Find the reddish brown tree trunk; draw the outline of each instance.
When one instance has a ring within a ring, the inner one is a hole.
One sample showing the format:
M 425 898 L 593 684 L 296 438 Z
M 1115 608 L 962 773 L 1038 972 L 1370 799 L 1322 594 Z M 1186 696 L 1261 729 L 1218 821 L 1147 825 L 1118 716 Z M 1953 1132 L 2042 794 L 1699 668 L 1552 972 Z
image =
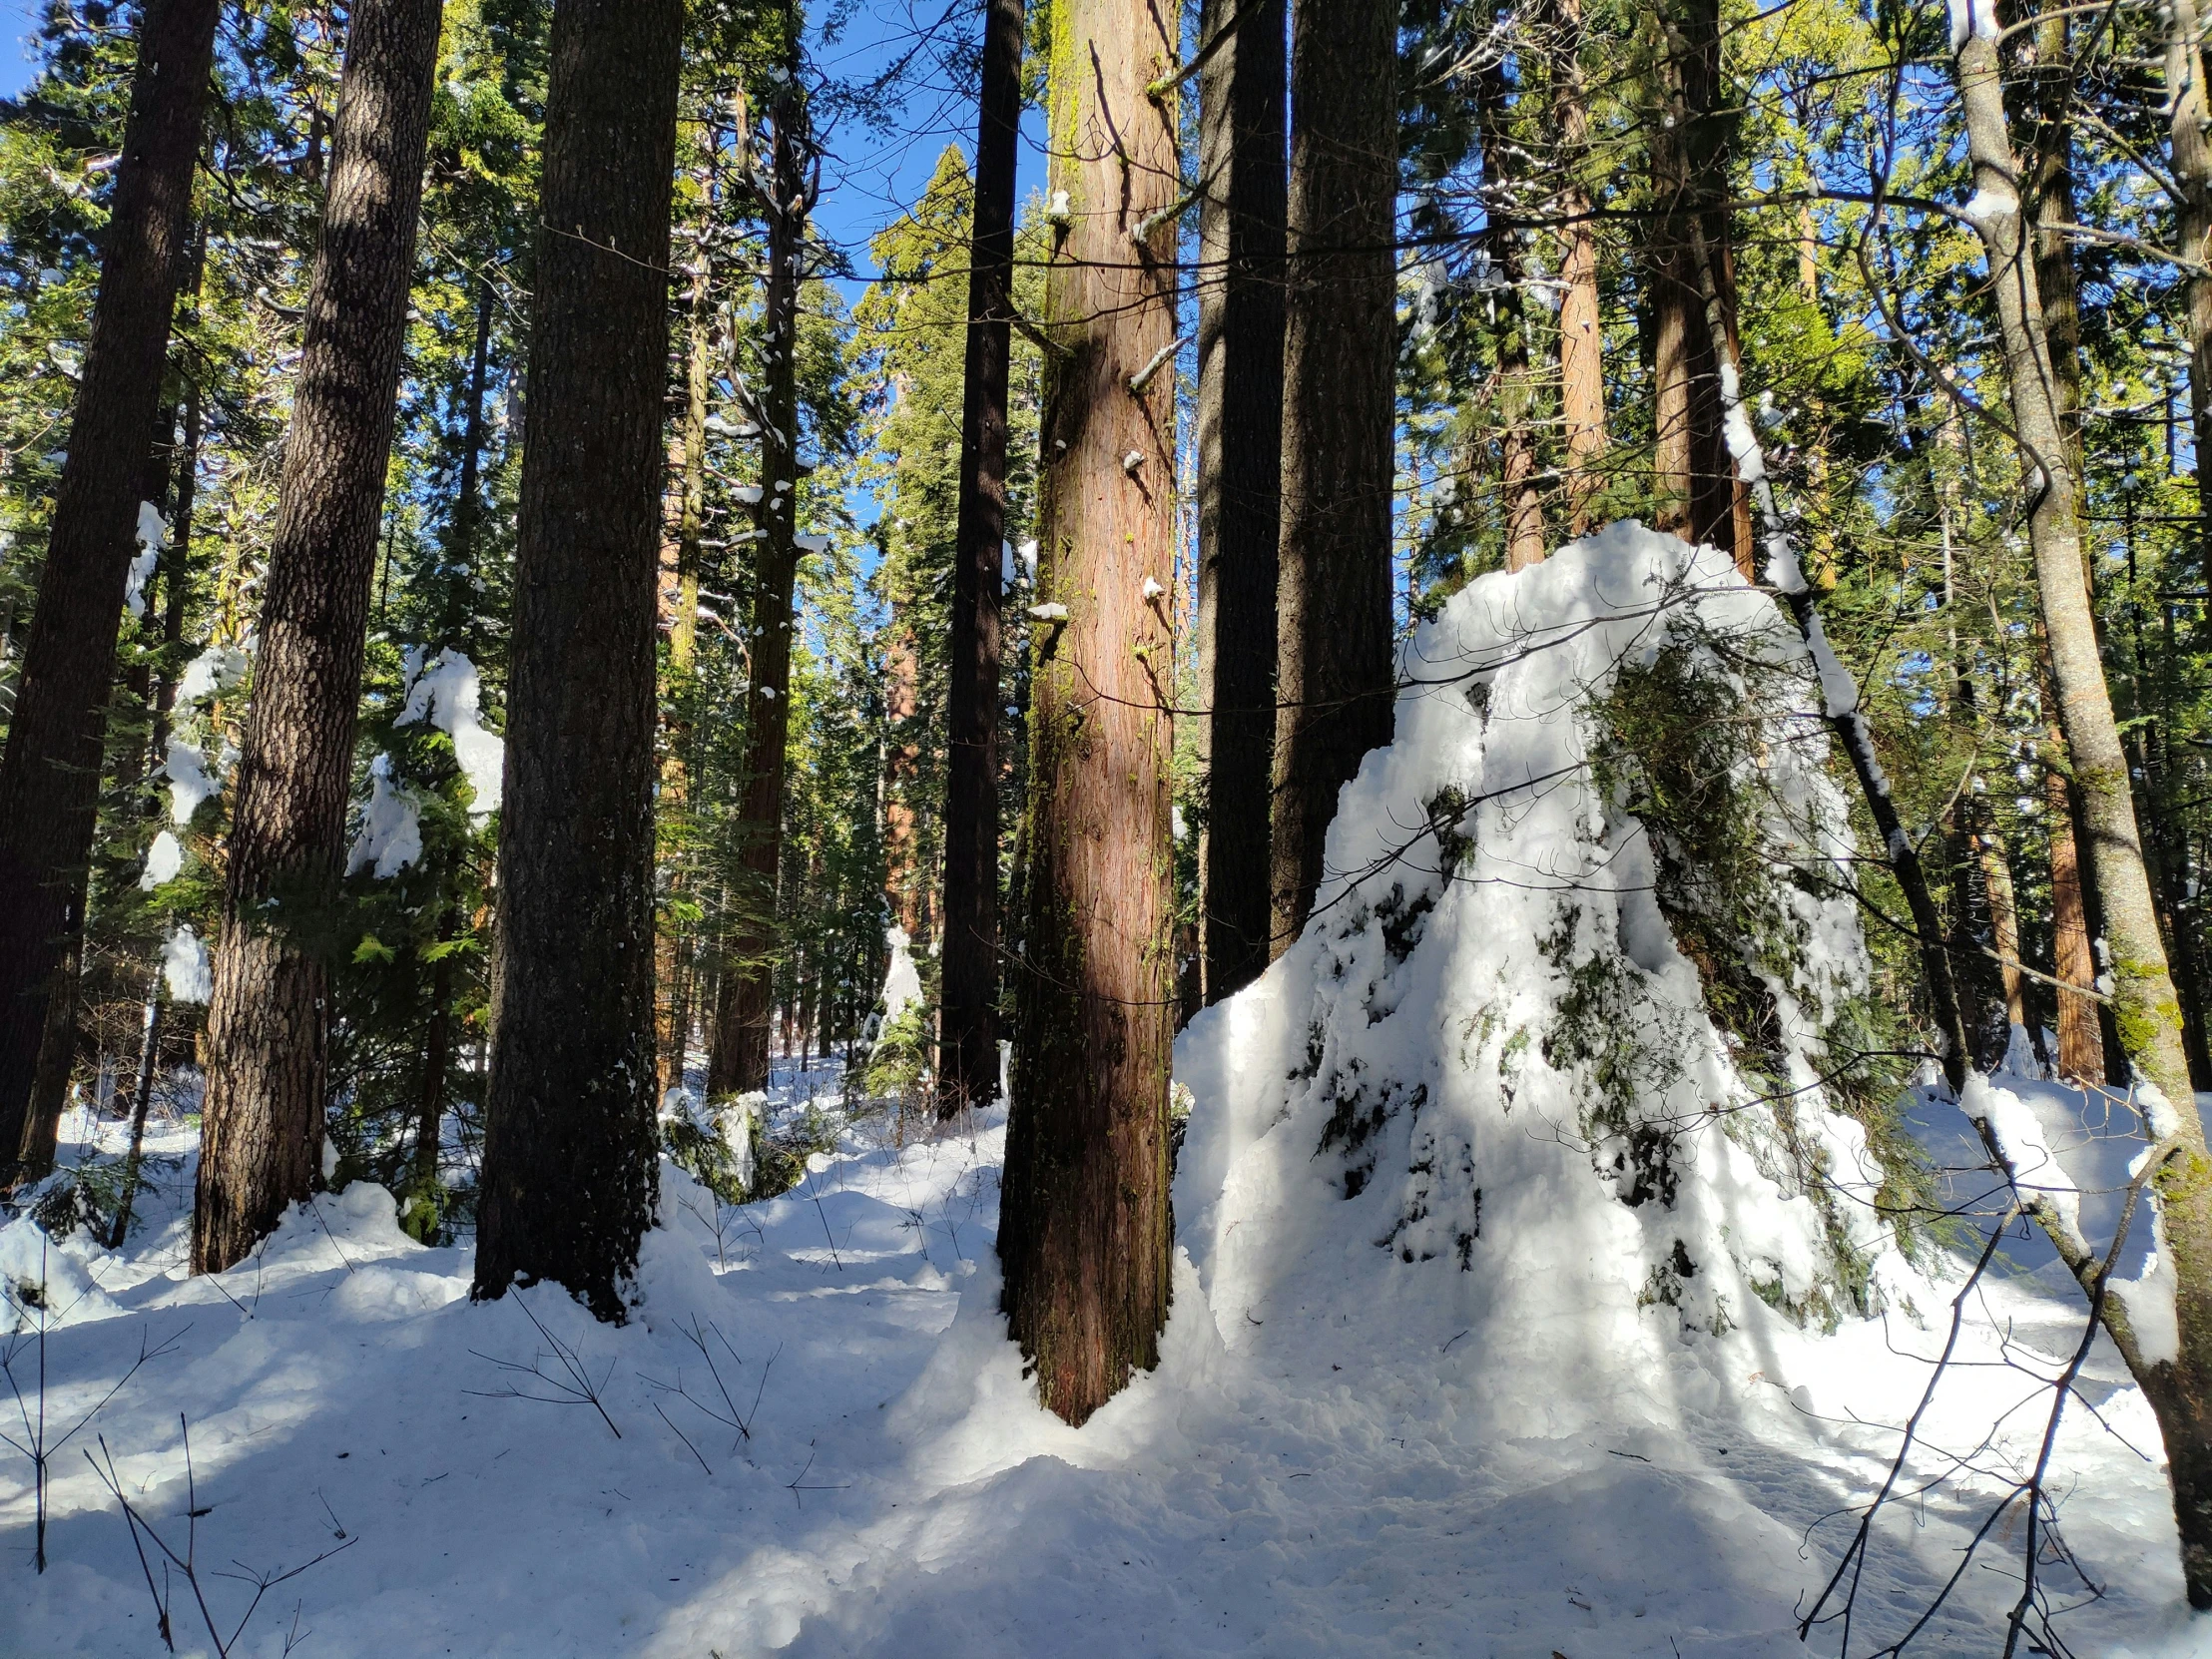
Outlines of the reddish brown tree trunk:
M 1155 1366 L 1170 1292 L 1167 1095 L 1174 1000 L 1170 809 L 1173 641 L 1166 594 L 1174 569 L 1174 398 L 1169 374 L 1131 385 L 1173 340 L 1174 231 L 1168 208 L 1178 188 L 1174 99 L 1147 102 L 1146 85 L 1178 61 L 1173 16 L 1129 0 L 1069 0 L 1056 11 L 1050 125 L 1074 141 L 1053 147 L 1048 188 L 1067 202 L 1047 279 L 1047 320 L 1057 349 L 1048 364 L 1040 561 L 1030 716 L 1030 880 L 999 1241 L 1010 1331 L 1034 1366 L 1043 1404 L 1080 1424 L 1137 1371 Z
M 146 455 L 146 435 L 155 422 L 209 79 L 220 0 L 149 0 L 144 13 L 124 142 L 102 246 L 101 279 L 39 590 L 0 764 L 0 1146 L 12 1154 L 21 1139 L 53 988 L 92 848 L 106 710 Z
M 1391 516 L 1394 457 L 1394 205 L 1396 181 L 1395 11 L 1388 7 L 1342 6 L 1299 0 L 1292 5 L 1293 31 L 1282 504 L 1271 951 L 1278 955 L 1300 935 L 1323 877 L 1326 841 L 1341 790 L 1368 751 L 1389 742 L 1393 726 Z
M 679 0 L 557 0 L 553 18 L 529 379 L 532 396 L 519 513 L 501 851 L 501 893 L 475 1297 L 498 1298 L 516 1278 L 557 1280 L 605 1320 L 624 1318 L 622 1291 L 655 1208 L 657 1172 L 653 983 L 653 764 L 656 597 L 668 335 L 668 260 L 684 8 Z
M 946 1113 L 993 1100 L 998 1086 L 999 844 L 1000 596 L 1006 507 L 1007 403 L 1017 137 L 1025 8 L 1022 0 L 990 0 L 985 17 L 965 352 L 959 497 L 952 599 L 940 997 L 939 1106 Z
M 193 1235 L 193 1271 L 220 1272 L 245 1256 L 319 1179 L 325 1046 L 327 908 L 341 864 L 364 639 L 403 346 L 442 0 L 358 0 L 351 13 L 332 149 L 260 627 L 260 639 L 228 848 L 227 903 L 208 1020 L 208 1086 Z

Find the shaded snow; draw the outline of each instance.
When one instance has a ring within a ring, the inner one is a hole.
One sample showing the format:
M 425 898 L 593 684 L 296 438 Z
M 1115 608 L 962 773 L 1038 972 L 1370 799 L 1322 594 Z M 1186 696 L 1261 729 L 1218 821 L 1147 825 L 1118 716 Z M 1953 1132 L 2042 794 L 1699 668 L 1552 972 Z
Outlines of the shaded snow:
M 449 648 L 412 680 L 403 709 L 393 724 L 401 727 L 426 720 L 451 737 L 457 760 L 473 792 L 472 819 L 481 822 L 501 808 L 503 741 L 483 728 L 480 717 L 481 684 L 477 670 L 465 654 Z
M 180 923 L 166 944 L 164 954 L 164 977 L 171 998 L 178 1003 L 205 1004 L 212 995 L 212 972 L 207 947 L 189 924 Z
M 370 766 L 371 797 L 363 810 L 360 828 L 350 849 L 346 869 L 348 876 L 369 868 L 378 878 L 388 878 L 420 858 L 422 850 L 419 817 L 420 804 L 413 791 L 404 784 L 394 785 L 390 777 L 391 756 L 380 753 Z

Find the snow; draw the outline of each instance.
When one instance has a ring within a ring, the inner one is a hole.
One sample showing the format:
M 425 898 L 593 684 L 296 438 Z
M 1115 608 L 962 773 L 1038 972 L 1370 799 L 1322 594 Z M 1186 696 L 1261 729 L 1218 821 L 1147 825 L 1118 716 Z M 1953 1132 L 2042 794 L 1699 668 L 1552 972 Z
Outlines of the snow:
M 170 820 L 176 828 L 187 828 L 201 805 L 221 793 L 221 764 L 212 775 L 205 754 L 197 745 L 178 735 L 172 735 L 168 742 L 164 773 L 170 781 Z
M 212 643 L 189 664 L 178 685 L 178 696 L 189 706 L 233 689 L 243 681 L 249 665 L 247 654 L 231 646 Z
M 1591 700 L 1691 614 L 1814 678 L 1792 625 L 1720 556 L 1626 525 L 1461 591 L 1408 645 L 1395 737 L 1343 790 L 1316 916 L 1259 981 L 1191 1022 L 1175 1055 L 1193 1106 L 1175 1174 L 1175 1294 L 1159 1362 L 1077 1430 L 1043 1411 L 1006 1331 L 994 1254 L 1003 1109 L 936 1124 L 854 1111 L 786 1196 L 731 1208 L 666 1163 L 625 1326 L 600 1326 L 551 1284 L 471 1303 L 472 1242 L 428 1250 L 398 1231 L 391 1197 L 365 1182 L 317 1198 L 220 1282 L 186 1276 L 198 1102 L 172 1087 L 149 1129 L 157 1172 L 123 1250 L 0 1232 L 11 1278 L 60 1249 L 73 1313 L 43 1350 L 54 1408 L 69 1417 L 115 1385 L 145 1342 L 175 1339 L 95 1419 L 133 1506 L 181 1541 L 189 1422 L 201 1559 L 271 1573 L 345 1544 L 269 1598 L 236 1651 L 276 1659 L 296 1613 L 302 1659 L 448 1652 L 478 1656 L 1185 1655 L 1833 1659 L 1836 1628 L 1795 1635 L 1895 1454 L 1959 1300 L 1959 1350 L 1922 1417 L 1902 1503 L 1876 1522 L 1855 1612 L 1855 1655 L 1902 1635 L 2042 1444 L 2053 1376 L 2080 1337 L 2080 1294 L 2021 1251 L 1967 1296 L 1953 1255 L 1904 1260 L 1863 1202 L 1827 1209 L 1802 1152 L 1851 1198 L 1881 1175 L 1858 1126 L 1823 1102 L 1817 1069 L 1827 1013 L 1869 970 L 1849 906 L 1795 892 L 1799 967 L 1769 980 L 1788 1055 L 1792 1133 L 1712 1024 L 1655 897 L 1648 835 L 1585 771 Z M 2121 1659 L 2201 1657 L 2206 1626 L 2186 1612 L 2154 1418 L 2101 1339 L 2056 1429 L 2051 1486 L 2068 1544 L 2106 1593 L 2059 1620 L 2071 1649 Z M 0 1598 L 0 1651 L 59 1656 L 156 1652 L 151 1598 L 116 1501 L 74 1454 L 54 1464 L 49 1572 L 27 1570 L 32 1488 L 24 1460 L 0 1452 L 0 1539 L 19 1562 Z M 2113 1175 L 2143 1143 L 2135 1115 L 2042 1080 L 2010 1079 L 1983 1106 L 2065 1165 L 2091 1238 L 2113 1225 Z M 1820 727 L 1776 709 L 1797 736 L 1762 753 L 1776 854 L 1803 862 L 1847 855 Z M 1600 1086 L 1554 1030 L 1567 987 L 1609 963 L 1624 990 L 1603 1024 L 1666 1060 L 1630 1102 L 1626 1132 L 1590 1117 Z M 2017 1528 L 1999 1526 L 1913 1651 L 1986 1653 L 2017 1588 Z M 1798 1321 L 1773 1306 L 1829 1281 L 1838 1230 L 1863 1256 L 1881 1316 Z M 1640 1133 L 1672 1136 L 1673 1198 L 1636 1194 L 1623 1154 Z M 63 1163 L 118 1151 L 120 1126 L 74 1108 L 63 1125 Z M 784 1068 L 759 1110 L 786 1123 L 838 1078 Z M 1922 1088 L 1913 1103 L 1930 1147 L 1974 1143 L 1956 1104 Z M 1376 1120 L 1358 1144 L 1322 1139 L 1348 1100 Z M 606 1410 L 561 1399 L 565 1350 Z M 219 1612 L 238 1618 L 251 1587 L 209 1579 Z
M 478 672 L 465 653 L 448 648 L 413 679 L 395 726 L 417 724 L 425 719 L 451 737 L 457 761 L 472 790 L 471 820 L 480 824 L 501 808 L 503 741 L 483 728 L 480 718 L 481 687 Z
M 1070 614 L 1065 604 L 1058 602 L 1046 602 L 1028 606 L 1026 614 L 1033 620 L 1052 622 L 1066 622 Z
M 1993 0 L 1947 0 L 1950 49 L 1954 54 L 1963 47 L 1970 35 L 1994 41 L 1999 38 L 2000 31 Z
M 206 1004 L 212 995 L 212 972 L 207 948 L 189 924 L 180 923 L 166 945 L 164 953 L 164 976 L 171 998 L 179 1003 Z
M 882 992 L 884 1007 L 883 1020 L 886 1025 L 897 1019 L 906 1007 L 920 1000 L 921 989 L 917 966 L 910 952 L 911 940 L 903 928 L 893 925 L 886 929 L 885 939 L 891 953 Z
M 824 534 L 802 534 L 794 537 L 794 547 L 801 555 L 819 555 L 829 552 L 830 545 L 830 538 Z
M 361 826 L 349 853 L 346 872 L 349 876 L 369 867 L 378 878 L 388 878 L 420 858 L 422 850 L 419 817 L 420 804 L 413 791 L 403 784 L 395 786 L 390 779 L 391 756 L 379 753 L 370 768 L 371 795 L 362 815 Z
M 2020 206 L 2017 194 L 2007 186 L 2000 185 L 1993 187 L 1984 185 L 1976 191 L 1959 212 L 1979 233 L 1993 235 L 2000 222 L 2018 214 Z
M 2018 1189 L 2027 1198 L 2047 1197 L 2071 1243 L 2087 1249 L 2080 1222 L 2080 1191 L 2048 1143 L 2041 1122 L 2014 1091 L 1994 1085 L 1977 1072 L 1968 1076 L 1960 1105 L 1968 1119 L 1984 1125 L 2002 1153 Z
M 144 589 L 154 572 L 160 555 L 168 546 L 167 529 L 158 507 L 154 503 L 141 501 L 135 534 L 140 550 L 132 559 L 128 567 L 125 606 L 132 618 L 142 618 L 145 614 Z
M 166 828 L 157 833 L 150 845 L 140 883 L 142 890 L 151 891 L 175 878 L 181 870 L 183 861 L 183 846 L 174 833 Z

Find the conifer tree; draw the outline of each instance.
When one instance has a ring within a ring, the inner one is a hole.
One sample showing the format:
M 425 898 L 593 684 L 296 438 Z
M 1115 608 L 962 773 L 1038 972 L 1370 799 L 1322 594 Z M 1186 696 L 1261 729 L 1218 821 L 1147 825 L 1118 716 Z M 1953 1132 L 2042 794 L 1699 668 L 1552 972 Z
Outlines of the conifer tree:
M 327 996 L 324 925 L 343 849 L 364 639 L 405 328 L 443 0 L 357 0 L 350 20 L 297 386 L 286 444 L 277 522 L 261 611 L 260 640 L 229 847 L 227 908 L 210 1011 L 208 1090 L 193 1237 L 194 1271 L 220 1272 L 246 1255 L 320 1176 Z
M 1173 1005 L 1170 806 L 1174 437 L 1172 212 L 1179 190 L 1174 97 L 1147 98 L 1147 88 L 1178 63 L 1173 16 L 1130 0 L 1073 0 L 1054 9 L 1050 72 L 1052 252 L 1047 275 L 1048 363 L 1029 739 L 1028 885 L 999 1243 L 1010 1332 L 1035 1367 L 1042 1402 L 1074 1424 L 1086 1420 L 1132 1374 L 1155 1365 L 1170 1292 L 1167 1097 Z
M 101 279 L 34 616 L 0 761 L 0 1154 L 12 1158 L 21 1138 L 63 942 L 81 923 L 83 870 L 92 851 L 103 730 L 149 435 L 154 428 L 175 295 L 182 275 L 193 175 L 201 138 L 220 0 L 149 0 L 142 16 L 130 108 L 101 262 Z
M 1281 954 L 1302 930 L 1323 877 L 1326 840 L 1341 790 L 1368 751 L 1389 741 L 1393 723 L 1391 576 L 1394 391 L 1395 9 L 1293 0 L 1284 402 L 1271 954 Z
M 474 1296 L 497 1299 L 516 1280 L 556 1279 L 605 1320 L 623 1319 L 622 1289 L 655 1208 L 657 1169 L 653 985 L 653 737 L 655 726 L 655 624 L 668 334 L 668 259 L 684 13 L 679 0 L 558 0 L 553 14 L 529 377 L 532 404 L 524 452 L 503 803 L 501 919 Z

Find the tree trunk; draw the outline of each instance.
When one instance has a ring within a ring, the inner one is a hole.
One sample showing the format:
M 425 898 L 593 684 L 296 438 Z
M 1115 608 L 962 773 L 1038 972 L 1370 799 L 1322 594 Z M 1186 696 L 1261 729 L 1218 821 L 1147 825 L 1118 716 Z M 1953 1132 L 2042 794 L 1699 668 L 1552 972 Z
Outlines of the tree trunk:
M 1391 498 L 1394 464 L 1394 201 L 1396 181 L 1395 12 L 1390 7 L 1339 6 L 1300 0 L 1292 6 L 1292 127 L 1288 209 L 1285 375 L 1271 955 L 1279 955 L 1302 931 L 1323 877 L 1326 841 L 1340 794 L 1368 751 L 1391 741 L 1394 700 L 1391 601 Z
M 2052 898 L 2054 977 L 2084 994 L 2093 991 L 2098 971 L 2093 949 L 2075 832 L 2076 808 L 2069 780 L 2056 766 L 2046 765 L 2044 776 Z M 2101 1085 L 2107 1071 L 2097 1002 L 2091 996 L 2060 988 L 2056 990 L 2059 1077 Z M 2053 719 L 2047 741 L 2053 753 L 2063 753 L 2063 738 Z M 2055 697 L 2047 695 L 2047 706 L 2055 710 Z
M 319 1179 L 325 1053 L 327 912 L 342 862 L 363 647 L 406 324 L 442 0 L 358 0 L 351 13 L 330 164 L 260 623 L 260 640 L 229 837 L 225 925 L 215 961 L 208 1025 L 208 1085 L 193 1234 L 193 1271 L 220 1272 L 244 1257 Z
M 1023 0 L 992 0 L 986 10 L 977 141 L 951 627 L 940 997 L 939 1113 L 991 1102 L 997 1089 L 999 775 L 998 749 L 1001 654 L 1000 605 L 1006 502 L 1007 416 L 1016 160 L 1025 10 Z
M 49 545 L 0 764 L 0 1147 L 14 1151 L 22 1135 L 57 968 L 75 922 L 70 915 L 91 853 L 107 705 L 150 428 L 156 417 L 221 0 L 150 0 L 144 11 L 125 135 L 102 245 L 101 280 L 50 530 Z
M 1039 574 L 1030 717 L 1030 900 L 1019 986 L 1013 1089 L 999 1238 L 1010 1332 L 1034 1367 L 1042 1403 L 1079 1425 L 1137 1371 L 1155 1366 L 1170 1293 L 1167 1097 L 1174 1002 L 1170 804 L 1173 639 L 1166 592 L 1174 571 L 1174 400 L 1172 375 L 1139 376 L 1173 343 L 1176 117 L 1172 95 L 1148 104 L 1146 86 L 1179 62 L 1172 17 L 1130 0 L 1068 0 L 1056 13 L 1050 88 L 1051 192 L 1065 206 L 1047 278 L 1047 320 L 1055 348 L 1047 362 Z
M 421 1076 L 417 1092 L 416 1119 L 407 1198 L 400 1224 L 423 1244 L 433 1243 L 438 1233 L 442 1206 L 439 1168 L 441 1128 L 451 1050 L 453 978 L 453 956 L 441 953 L 432 966 L 430 999 Z M 462 920 L 457 909 L 449 906 L 439 917 L 438 944 L 449 945 L 458 934 Z
M 1273 751 L 1276 725 L 1277 601 L 1283 455 L 1286 59 L 1284 0 L 1211 0 L 1202 10 L 1202 45 L 1233 31 L 1200 73 L 1200 243 L 1197 428 L 1198 460 L 1198 655 L 1206 810 L 1200 858 L 1202 997 L 1217 1002 L 1255 978 L 1270 958 Z
M 2179 189 L 2177 238 L 2179 254 L 2199 267 L 2185 278 L 2184 332 L 2190 349 L 2189 387 L 2200 516 L 2198 563 L 2200 578 L 2209 567 L 2206 550 L 2212 549 L 2212 276 L 2205 273 L 2202 265 L 2212 254 L 2212 102 L 2207 96 L 2201 37 L 2204 17 L 2194 0 L 2175 0 L 2165 15 L 2167 31 L 2165 76 L 2171 108 L 2169 138 L 2174 182 Z
M 67 1104 L 69 1082 L 76 1058 L 78 1028 L 76 1019 L 82 969 L 84 891 L 81 883 L 71 909 L 72 927 L 56 971 L 56 984 L 46 1003 L 46 1026 L 42 1034 L 29 1104 L 16 1153 L 16 1179 L 34 1182 L 51 1173 L 56 1159 L 59 1123 Z
M 800 474 L 797 342 L 804 235 L 814 193 L 807 171 L 813 148 L 803 92 L 799 88 L 800 37 L 796 11 L 787 12 L 787 78 L 770 112 L 773 141 L 769 200 L 759 204 L 768 230 L 765 391 L 761 437 L 762 475 L 755 579 L 746 754 L 739 819 L 741 837 L 735 931 L 726 965 L 725 1011 L 710 1094 L 767 1088 L 778 942 L 778 881 L 782 851 L 794 601 L 797 574 L 796 517 Z
M 1559 363 L 1565 438 L 1569 535 L 1579 537 L 1594 527 L 1593 499 L 1600 480 L 1595 469 L 1606 444 L 1601 310 L 1593 203 L 1581 171 L 1588 166 L 1589 130 L 1585 88 L 1579 58 L 1582 41 L 1582 0 L 1550 0 L 1549 63 L 1560 166 L 1565 181 L 1557 197 L 1562 239 Z
M 1661 108 L 1649 138 L 1656 208 L 1646 253 L 1655 347 L 1655 525 L 1693 542 L 1729 549 L 1748 580 L 1755 572 L 1748 517 L 1722 431 L 1719 349 L 1733 344 L 1735 308 L 1733 266 L 1726 209 L 1729 132 L 1734 116 L 1722 108 L 1719 0 L 1674 0 L 1656 16 L 1662 42 L 1656 72 Z M 1703 265 L 1692 252 L 1699 238 L 1710 252 L 1710 276 L 1718 285 L 1726 342 L 1717 337 L 1702 297 Z
M 1501 442 L 1506 570 L 1516 572 L 1543 560 L 1546 550 L 1541 494 L 1536 481 L 1535 388 L 1530 366 L 1521 283 L 1525 276 L 1519 229 L 1512 212 L 1516 183 L 1509 123 L 1511 88 L 1503 59 L 1482 69 L 1475 78 L 1475 97 L 1481 134 L 1487 249 L 1502 285 L 1493 292 L 1497 369 L 1497 421 Z
M 624 1319 L 622 1292 L 655 1209 L 657 1168 L 653 1003 L 653 761 L 656 599 L 668 334 L 667 281 L 683 19 L 681 0 L 558 0 L 553 15 L 529 381 L 533 405 L 523 464 L 503 796 L 500 914 L 475 1298 L 499 1298 L 514 1279 L 559 1281 L 604 1320 Z
M 163 966 L 157 964 L 151 976 L 145 1011 L 140 1061 L 137 1071 L 123 1182 L 108 1241 L 110 1250 L 121 1249 L 126 1240 L 141 1179 L 144 1137 L 154 1084 L 158 1074 L 163 1015 L 165 1010 L 165 978 Z
M 1976 218 L 1997 302 L 2014 423 L 2035 472 L 2028 526 L 2063 731 L 2084 808 L 2110 965 L 2117 1025 L 2129 1060 L 2144 1084 L 2163 1094 L 2175 1149 L 2152 1182 L 2178 1281 L 2179 1353 L 2136 1374 L 2162 1428 L 2168 1452 L 2189 1599 L 2195 1607 L 2212 1607 L 2212 1165 L 2192 1093 L 2179 1019 L 2131 797 L 2127 767 L 2099 654 L 2083 566 L 2074 472 L 2050 381 L 2051 363 L 2035 270 L 2014 181 L 2018 175 L 2007 128 L 1996 45 L 1982 34 L 1968 33 L 1956 48 L 1956 69 L 1979 208 Z

